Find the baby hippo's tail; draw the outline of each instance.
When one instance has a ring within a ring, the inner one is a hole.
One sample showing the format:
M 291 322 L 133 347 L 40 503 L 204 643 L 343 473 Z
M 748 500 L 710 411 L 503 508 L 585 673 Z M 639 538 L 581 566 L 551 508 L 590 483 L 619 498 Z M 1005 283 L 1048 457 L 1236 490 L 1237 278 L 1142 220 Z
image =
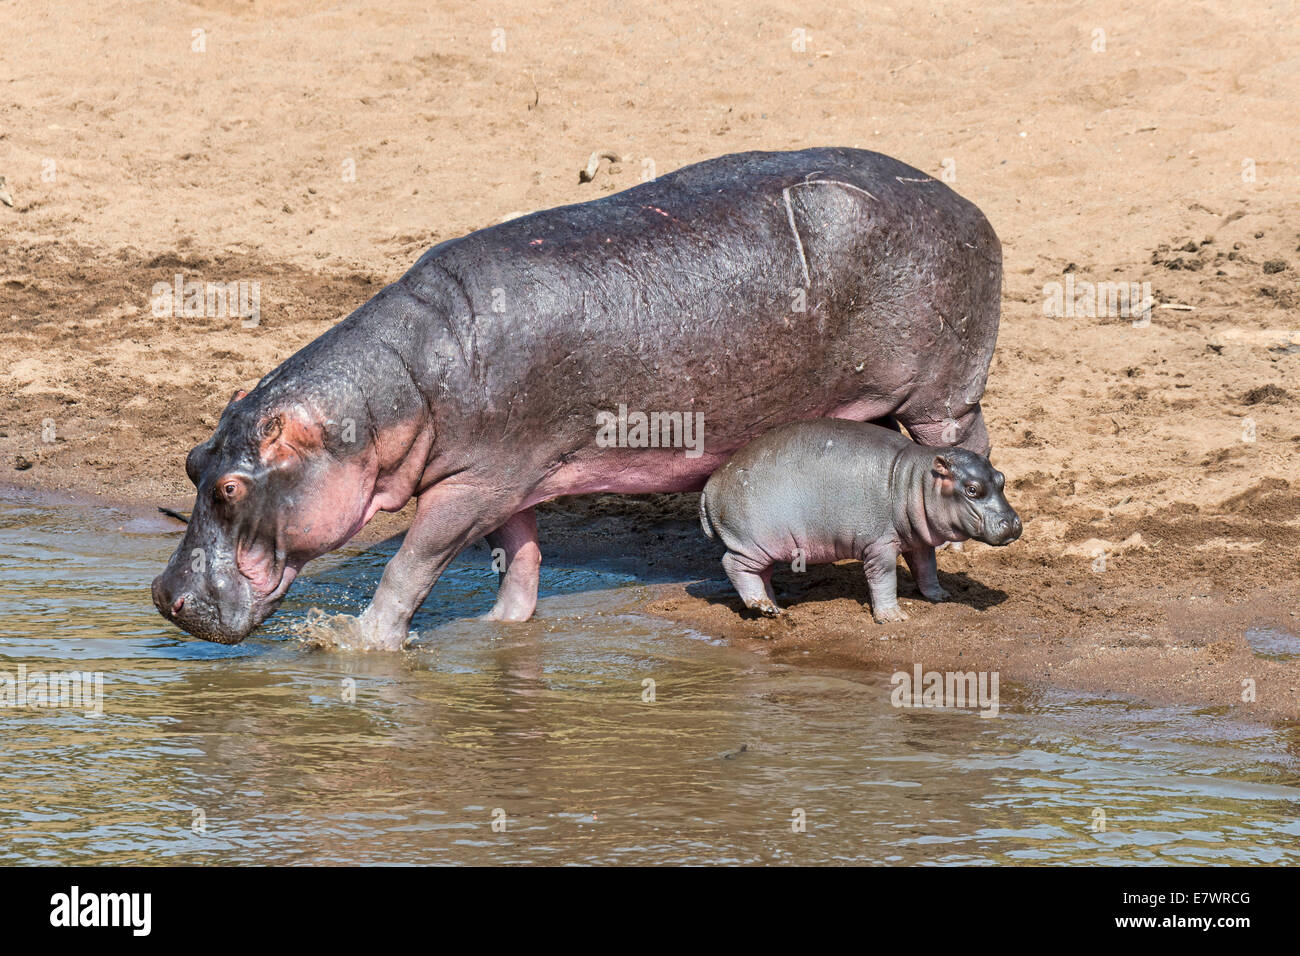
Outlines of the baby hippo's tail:
M 715 534 L 707 507 L 707 489 L 701 492 L 699 502 L 699 512 L 701 527 L 706 537 L 712 540 L 715 536 Z

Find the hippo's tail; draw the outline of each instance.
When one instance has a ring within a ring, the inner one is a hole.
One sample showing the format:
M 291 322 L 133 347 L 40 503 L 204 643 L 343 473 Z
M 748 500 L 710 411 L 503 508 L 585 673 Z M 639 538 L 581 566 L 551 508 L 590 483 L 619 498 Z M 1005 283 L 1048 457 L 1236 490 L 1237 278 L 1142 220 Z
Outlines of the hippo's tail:
M 711 540 L 715 538 L 715 532 L 707 508 L 707 490 L 701 492 L 699 502 L 699 513 L 701 525 L 704 535 Z

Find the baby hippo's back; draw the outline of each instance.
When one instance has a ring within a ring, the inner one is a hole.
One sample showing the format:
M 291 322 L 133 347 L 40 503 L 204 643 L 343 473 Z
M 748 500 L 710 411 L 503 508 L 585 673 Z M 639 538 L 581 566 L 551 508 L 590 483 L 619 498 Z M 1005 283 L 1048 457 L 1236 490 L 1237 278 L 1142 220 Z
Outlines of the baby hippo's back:
M 715 531 L 730 551 L 754 559 L 769 558 L 773 563 L 801 556 L 810 564 L 861 557 L 868 545 L 894 530 L 889 478 L 893 463 L 901 452 L 918 446 L 897 432 L 872 424 L 836 419 L 818 419 L 790 423 L 773 429 L 743 447 L 710 477 L 700 501 L 701 522 L 708 537 Z

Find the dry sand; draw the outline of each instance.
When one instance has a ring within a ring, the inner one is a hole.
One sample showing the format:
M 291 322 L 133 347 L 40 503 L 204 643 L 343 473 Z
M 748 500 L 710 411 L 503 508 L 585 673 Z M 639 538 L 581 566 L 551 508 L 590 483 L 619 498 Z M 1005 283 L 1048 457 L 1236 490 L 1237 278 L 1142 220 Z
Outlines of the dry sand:
M 1017 4 L 948 11 L 910 1 L 835 11 L 769 3 L 570 4 L 548 12 L 531 3 L 279 2 L 19 2 L 5 7 L 6 42 L 0 48 L 0 173 L 13 206 L 0 205 L 0 320 L 3 324 L 1 462 L 11 483 L 183 506 L 190 493 L 183 454 L 209 433 L 225 401 L 401 274 L 426 247 L 517 213 L 591 198 L 701 159 L 739 150 L 839 145 L 878 149 L 945 179 L 984 210 L 1005 243 L 1004 321 L 985 403 L 997 462 L 1028 525 L 1013 548 L 941 555 L 943 581 L 959 600 L 941 607 L 912 602 L 912 621 L 880 629 L 862 611 L 866 588 L 855 568 L 838 566 L 777 580 L 796 607 L 782 622 L 748 618 L 718 583 L 666 587 L 652 609 L 778 656 L 860 662 L 874 667 L 1001 667 L 1004 677 L 1300 718 L 1300 663 L 1260 660 L 1241 637 L 1251 623 L 1299 630 L 1300 319 L 1300 176 L 1293 154 L 1300 117 L 1300 24 L 1287 3 Z M 704 540 L 688 531 L 689 502 L 569 502 L 543 521 L 543 532 L 584 534 L 584 521 L 613 512 L 695 570 Z M 151 289 L 179 274 L 198 282 L 260 282 L 262 324 L 246 329 L 237 318 L 155 318 Z M 1075 281 L 1150 282 L 1156 306 L 1144 327 L 1123 316 L 1044 316 L 1044 290 L 1071 272 Z M 582 185 L 576 175 L 593 149 L 618 150 L 626 160 Z M 1241 703 L 1244 678 L 1258 681 L 1258 701 Z

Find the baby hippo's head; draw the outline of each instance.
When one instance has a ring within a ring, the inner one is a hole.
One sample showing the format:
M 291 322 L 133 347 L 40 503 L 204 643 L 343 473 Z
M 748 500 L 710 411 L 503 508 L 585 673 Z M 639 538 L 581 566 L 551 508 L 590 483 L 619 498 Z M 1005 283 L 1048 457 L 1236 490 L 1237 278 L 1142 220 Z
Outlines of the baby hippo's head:
M 927 516 L 934 526 L 962 532 L 967 536 L 994 546 L 1006 545 L 1020 537 L 1023 524 L 1003 493 L 1004 476 L 983 456 L 960 447 L 941 450 L 933 460 L 931 476 L 936 482 L 939 493 L 937 497 L 927 496 Z

